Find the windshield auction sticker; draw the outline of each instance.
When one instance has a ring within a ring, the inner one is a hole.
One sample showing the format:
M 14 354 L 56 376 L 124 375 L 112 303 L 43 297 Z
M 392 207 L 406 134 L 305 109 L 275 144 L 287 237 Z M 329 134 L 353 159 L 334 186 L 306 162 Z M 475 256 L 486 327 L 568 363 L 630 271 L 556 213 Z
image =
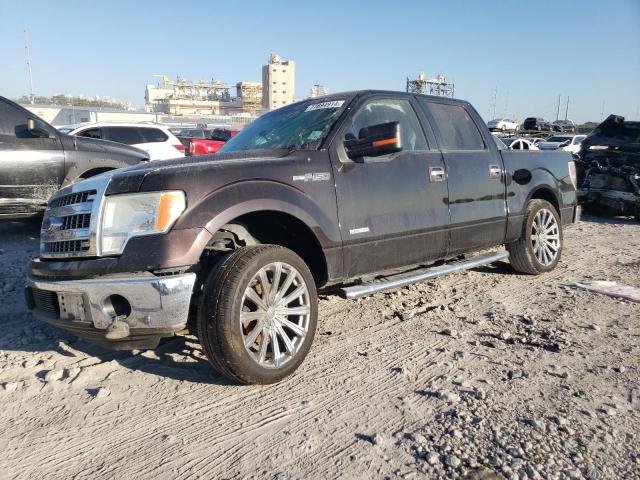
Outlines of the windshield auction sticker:
M 340 100 L 338 101 L 330 101 L 309 105 L 305 110 L 305 112 L 314 111 L 314 110 L 334 108 L 339 108 L 344 104 L 344 100 Z

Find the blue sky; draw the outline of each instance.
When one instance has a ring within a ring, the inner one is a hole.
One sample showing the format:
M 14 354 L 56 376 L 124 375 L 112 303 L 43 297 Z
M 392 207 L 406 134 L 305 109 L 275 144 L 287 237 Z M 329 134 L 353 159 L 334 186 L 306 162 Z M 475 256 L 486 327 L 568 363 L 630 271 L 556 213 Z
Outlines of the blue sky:
M 15 97 L 28 93 L 28 79 L 25 62 L 23 28 L 29 32 L 35 93 L 45 95 L 60 93 L 107 95 L 142 105 L 146 83 L 155 83 L 154 74 L 180 75 L 193 80 L 217 78 L 234 85 L 238 80 L 261 80 L 261 67 L 272 51 L 297 62 L 296 98 L 306 97 L 313 82 L 325 83 L 331 92 L 367 88 L 404 90 L 406 77 L 424 71 L 429 77 L 443 71 L 456 87 L 456 97 L 470 100 L 486 119 L 491 116 L 492 89 L 497 88 L 496 114 L 521 118 L 533 115 L 555 120 L 558 95 L 562 95 L 562 108 L 570 95 L 569 117 L 579 121 L 600 120 L 603 101 L 605 114 L 616 113 L 635 120 L 640 106 L 640 0 L 578 1 L 537 1 L 531 4 L 519 1 L 351 1 L 298 2 L 245 0 L 241 2 L 177 1 L 32 1 L 28 3 L 0 0 L 0 56 L 1 62 L 0 95 Z

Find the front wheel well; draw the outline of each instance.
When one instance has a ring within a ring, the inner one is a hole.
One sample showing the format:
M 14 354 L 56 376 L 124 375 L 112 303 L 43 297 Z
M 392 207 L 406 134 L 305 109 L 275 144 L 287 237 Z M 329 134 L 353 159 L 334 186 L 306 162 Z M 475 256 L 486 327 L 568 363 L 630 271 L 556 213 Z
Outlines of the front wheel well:
M 303 259 L 309 268 L 318 287 L 326 284 L 328 277 L 326 258 L 319 242 L 312 230 L 301 220 L 287 213 L 276 211 L 259 211 L 242 215 L 220 228 L 214 235 L 205 253 L 209 255 L 217 250 L 224 251 L 234 250 L 243 246 L 262 244 L 274 244 L 290 249 Z
M 88 170 L 81 174 L 77 177 L 77 180 L 83 180 L 109 171 L 114 170 L 114 168 L 108 167 L 102 167 L 100 168 L 95 168 Z

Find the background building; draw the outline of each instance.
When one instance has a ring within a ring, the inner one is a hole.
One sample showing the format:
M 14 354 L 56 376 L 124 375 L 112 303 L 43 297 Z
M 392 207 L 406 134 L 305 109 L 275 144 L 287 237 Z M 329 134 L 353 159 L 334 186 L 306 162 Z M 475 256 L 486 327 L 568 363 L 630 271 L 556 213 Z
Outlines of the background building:
M 324 96 L 328 95 L 328 88 L 324 85 L 318 83 L 314 83 L 311 88 L 310 90 L 310 94 L 309 98 L 315 98 Z
M 213 80 L 209 82 L 202 80 L 195 82 L 182 78 L 178 76 L 175 81 L 170 81 L 166 75 L 161 75 L 162 81 L 155 85 L 147 85 L 145 92 L 145 111 L 175 115 L 215 115 L 238 114 L 243 113 L 242 102 L 240 98 L 232 98 L 229 93 L 229 87 L 220 80 Z
M 293 103 L 295 90 L 295 62 L 291 60 L 283 60 L 279 55 L 272 53 L 268 64 L 262 67 L 262 97 L 263 105 L 266 110 L 272 110 Z
M 236 84 L 236 93 L 237 97 L 241 102 L 243 112 L 255 115 L 261 114 L 262 108 L 262 84 L 259 82 L 253 82 L 241 81 Z

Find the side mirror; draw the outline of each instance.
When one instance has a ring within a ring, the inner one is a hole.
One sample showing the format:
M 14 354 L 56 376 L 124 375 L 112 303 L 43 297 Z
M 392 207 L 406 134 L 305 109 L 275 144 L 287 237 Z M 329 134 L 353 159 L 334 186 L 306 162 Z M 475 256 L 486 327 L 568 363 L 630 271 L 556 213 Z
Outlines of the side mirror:
M 400 124 L 396 121 L 365 127 L 360 130 L 358 139 L 345 140 L 344 144 L 347 154 L 350 159 L 354 159 L 367 156 L 374 157 L 388 154 L 398 152 L 402 150 Z
M 36 120 L 29 118 L 27 121 L 27 130 L 32 137 L 41 138 L 49 138 L 50 136 L 49 132 L 46 128 L 42 121 Z

